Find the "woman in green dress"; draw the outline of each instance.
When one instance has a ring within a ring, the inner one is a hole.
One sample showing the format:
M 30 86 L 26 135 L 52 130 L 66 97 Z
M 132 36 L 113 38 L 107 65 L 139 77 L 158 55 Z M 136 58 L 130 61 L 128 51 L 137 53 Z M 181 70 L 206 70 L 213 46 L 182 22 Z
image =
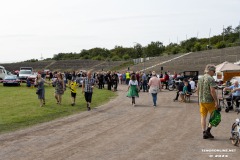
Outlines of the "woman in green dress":
M 138 81 L 136 79 L 136 75 L 134 74 L 131 75 L 131 80 L 129 82 L 128 86 L 128 90 L 127 97 L 132 98 L 132 105 L 135 106 L 135 97 L 139 97 L 139 93 L 138 95 L 139 90 Z

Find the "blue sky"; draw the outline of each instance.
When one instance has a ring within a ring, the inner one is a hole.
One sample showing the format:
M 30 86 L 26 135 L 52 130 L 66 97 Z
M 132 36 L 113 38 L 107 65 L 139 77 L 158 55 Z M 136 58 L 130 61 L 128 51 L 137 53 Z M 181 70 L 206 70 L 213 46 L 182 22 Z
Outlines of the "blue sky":
M 45 58 L 51 57 L 55 54 L 62 52 L 79 52 L 83 49 L 89 49 L 95 47 L 102 47 L 112 49 L 116 45 L 120 45 L 126 47 L 130 47 L 134 46 L 136 41 L 144 46 L 148 44 L 152 41 L 160 41 L 167 45 L 169 41 L 175 43 L 189 38 L 198 36 L 199 38 L 208 37 L 211 27 L 211 36 L 216 35 L 222 32 L 223 26 L 227 26 L 231 25 L 235 28 L 239 24 L 240 18 L 240 0 L 183 0 L 179 1 L 159 0 L 40 0 L 7 0 L 9 1 L 0 0 L 0 19 L 1 23 L 0 28 L 0 63 L 5 62 L 15 62 L 35 58 L 39 59 L 41 55 Z

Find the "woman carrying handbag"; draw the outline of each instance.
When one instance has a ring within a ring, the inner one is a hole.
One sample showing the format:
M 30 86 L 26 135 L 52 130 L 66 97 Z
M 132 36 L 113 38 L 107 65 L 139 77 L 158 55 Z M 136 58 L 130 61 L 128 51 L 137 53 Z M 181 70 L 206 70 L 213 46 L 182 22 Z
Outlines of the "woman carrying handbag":
M 157 76 L 154 70 L 152 73 L 152 77 L 150 79 L 148 84 L 150 88 L 149 87 L 149 92 L 152 96 L 153 100 L 153 106 L 156 107 L 157 98 L 157 94 L 160 90 L 161 92 L 161 82 L 159 78 Z

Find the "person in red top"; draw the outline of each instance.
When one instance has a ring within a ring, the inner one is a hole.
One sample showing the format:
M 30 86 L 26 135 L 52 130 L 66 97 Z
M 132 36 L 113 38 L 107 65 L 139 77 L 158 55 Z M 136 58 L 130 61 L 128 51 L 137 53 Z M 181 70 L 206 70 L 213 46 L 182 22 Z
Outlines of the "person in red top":
M 139 72 L 136 72 L 136 78 L 138 82 L 139 85 L 140 82 L 140 76 Z
M 165 89 L 169 89 L 168 88 L 169 74 L 168 76 L 167 72 L 165 72 L 164 79 L 164 80 L 166 87 Z
M 177 73 L 174 71 L 173 79 L 175 80 L 177 77 Z

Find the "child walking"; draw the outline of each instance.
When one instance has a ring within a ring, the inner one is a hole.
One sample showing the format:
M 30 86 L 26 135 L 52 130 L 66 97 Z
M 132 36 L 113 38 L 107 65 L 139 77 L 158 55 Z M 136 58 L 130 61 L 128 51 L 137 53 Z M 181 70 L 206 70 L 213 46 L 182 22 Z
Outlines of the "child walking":
M 71 99 L 72 101 L 71 105 L 74 106 L 76 101 L 76 97 L 78 84 L 77 84 L 76 80 L 72 80 L 70 85 L 71 93 Z

